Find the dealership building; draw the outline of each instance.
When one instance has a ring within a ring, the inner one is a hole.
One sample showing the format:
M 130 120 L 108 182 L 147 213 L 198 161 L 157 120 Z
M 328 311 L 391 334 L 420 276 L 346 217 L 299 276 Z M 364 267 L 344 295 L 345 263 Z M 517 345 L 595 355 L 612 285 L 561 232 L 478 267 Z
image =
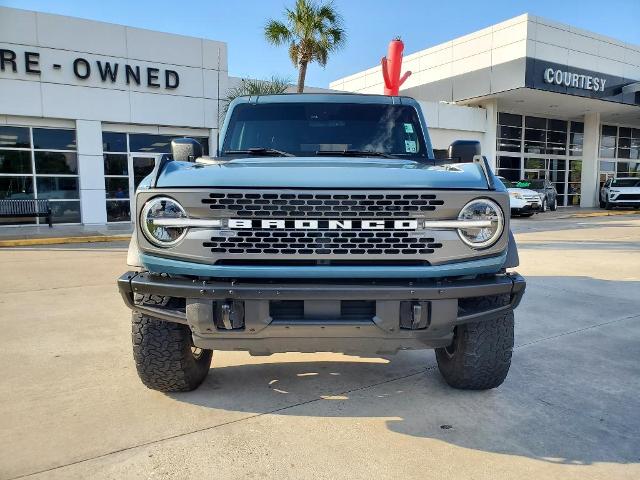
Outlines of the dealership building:
M 404 56 L 403 69 L 413 71 L 399 92 L 423 101 L 427 122 L 438 127 L 433 133 L 435 148 L 443 150 L 455 138 L 475 139 L 481 142 L 483 151 L 499 174 L 511 180 L 547 178 L 554 183 L 560 195 L 560 205 L 596 206 L 600 184 L 610 176 L 640 176 L 640 47 L 564 24 L 525 14 L 459 38 Z M 383 89 L 379 64 L 367 70 L 332 82 L 331 89 L 351 92 L 378 93 Z M 469 114 L 469 108 L 477 111 L 475 115 Z
M 132 221 L 130 203 L 138 182 L 148 174 L 162 154 L 169 152 L 171 138 L 186 136 L 197 137 L 211 153 L 216 150 L 221 102 L 230 86 L 240 79 L 228 75 L 226 43 L 50 14 L 0 7 L 0 199 L 49 199 L 55 223 L 97 225 Z M 524 15 L 471 34 L 404 57 L 404 69 L 413 72 L 400 91 L 421 101 L 437 154 L 442 155 L 448 144 L 455 139 L 477 139 L 499 173 L 510 179 L 549 177 L 558 188 L 562 205 L 595 206 L 599 184 L 607 176 L 640 175 L 640 47 L 529 15 Z M 382 94 L 382 78 L 379 65 L 331 83 L 331 90 Z M 31 218 L 3 219 L 0 228 L 44 221 Z

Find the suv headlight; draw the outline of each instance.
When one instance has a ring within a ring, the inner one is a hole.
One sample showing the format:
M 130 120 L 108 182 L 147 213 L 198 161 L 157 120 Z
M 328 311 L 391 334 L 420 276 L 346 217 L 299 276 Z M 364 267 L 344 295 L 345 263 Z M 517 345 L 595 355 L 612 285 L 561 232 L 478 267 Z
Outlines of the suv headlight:
M 517 192 L 509 192 L 509 195 L 517 199 L 523 199 L 523 197 L 521 193 Z
M 166 225 L 167 223 L 171 224 L 170 220 L 185 218 L 187 217 L 186 213 L 182 206 L 176 201 L 168 197 L 155 197 L 147 202 L 142 209 L 140 219 L 140 225 L 143 233 L 147 240 L 157 246 L 164 247 L 170 247 L 178 243 L 185 236 L 187 229 L 183 227 L 171 226 Z
M 458 220 L 470 222 L 470 227 L 458 228 L 458 234 L 463 242 L 473 248 L 479 249 L 488 247 L 496 243 L 503 231 L 504 227 L 504 217 L 501 209 L 494 201 L 482 198 L 478 198 L 471 201 L 463 207 L 458 216 Z

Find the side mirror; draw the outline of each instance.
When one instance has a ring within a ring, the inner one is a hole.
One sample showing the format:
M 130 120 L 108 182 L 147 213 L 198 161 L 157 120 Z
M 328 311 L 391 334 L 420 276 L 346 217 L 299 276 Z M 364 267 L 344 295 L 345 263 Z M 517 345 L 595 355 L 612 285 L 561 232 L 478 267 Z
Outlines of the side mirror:
M 475 156 L 481 156 L 481 147 L 479 141 L 467 140 L 455 140 L 448 148 L 448 157 L 458 163 L 472 163 Z
M 203 155 L 203 149 L 200 143 L 194 139 L 190 138 L 179 138 L 171 141 L 171 150 L 174 162 L 175 161 L 194 162 L 195 160 Z

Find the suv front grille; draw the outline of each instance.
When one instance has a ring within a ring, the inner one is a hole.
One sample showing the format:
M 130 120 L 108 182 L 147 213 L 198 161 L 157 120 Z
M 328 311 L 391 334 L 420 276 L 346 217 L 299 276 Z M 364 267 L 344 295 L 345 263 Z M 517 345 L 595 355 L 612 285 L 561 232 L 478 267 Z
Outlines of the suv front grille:
M 230 232 L 228 236 L 222 236 L 224 232 L 220 232 L 219 236 L 211 237 L 210 242 L 203 242 L 203 246 L 211 249 L 211 253 L 226 254 L 242 254 L 329 255 L 428 255 L 443 246 L 432 237 L 427 237 L 418 232 L 376 230 L 372 231 L 310 231 L 284 230 L 276 231 L 250 230 Z
M 324 217 L 339 218 L 381 218 L 412 217 L 423 212 L 431 212 L 445 203 L 434 194 L 414 193 L 342 193 L 292 192 L 263 192 L 259 193 L 227 192 L 217 192 L 211 193 L 201 201 L 213 211 L 226 211 L 240 217 L 266 218 L 309 217 L 320 218 Z

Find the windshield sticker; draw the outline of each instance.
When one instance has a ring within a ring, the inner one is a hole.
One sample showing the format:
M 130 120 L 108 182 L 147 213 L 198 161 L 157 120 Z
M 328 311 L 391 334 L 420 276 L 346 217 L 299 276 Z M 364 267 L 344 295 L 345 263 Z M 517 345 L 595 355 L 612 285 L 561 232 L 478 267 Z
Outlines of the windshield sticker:
M 410 140 L 405 140 L 405 151 L 408 153 L 416 153 L 417 151 L 417 145 L 416 141 Z
M 414 129 L 412 124 L 410 123 L 404 123 L 404 128 L 406 133 L 410 134 L 414 133 Z
M 521 180 L 521 181 L 518 182 L 516 186 L 519 188 L 527 188 L 531 186 L 531 182 Z

